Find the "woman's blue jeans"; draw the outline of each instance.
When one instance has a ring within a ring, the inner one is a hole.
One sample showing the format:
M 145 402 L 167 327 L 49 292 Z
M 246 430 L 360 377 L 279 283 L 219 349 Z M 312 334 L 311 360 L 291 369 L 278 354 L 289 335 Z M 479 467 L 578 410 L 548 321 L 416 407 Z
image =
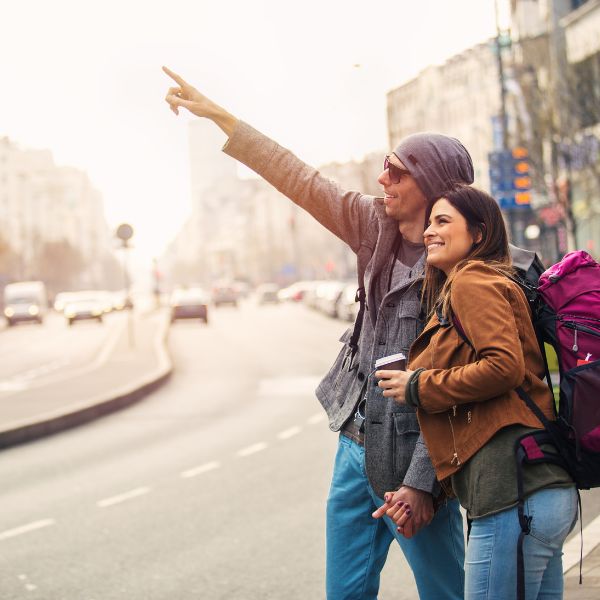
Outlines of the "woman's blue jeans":
M 462 600 L 464 585 L 464 540 L 461 514 L 456 500 L 448 502 L 438 510 L 432 522 L 409 540 L 397 533 L 395 524 L 387 517 L 375 520 L 370 514 L 384 502 L 373 492 L 366 475 L 363 447 L 344 436 L 340 436 L 327 508 L 327 565 L 326 584 L 328 600 L 376 600 L 379 588 L 380 574 L 385 562 L 391 542 L 395 539 L 400 545 L 405 557 L 413 572 L 421 600 Z
M 525 514 L 532 517 L 530 534 L 525 536 L 523 545 L 524 557 L 526 600 L 554 600 L 563 598 L 562 547 L 565 539 L 576 523 L 577 517 L 577 494 L 574 487 L 564 488 L 547 488 L 534 493 L 525 500 Z M 517 543 L 520 531 L 517 508 L 515 507 L 492 515 L 473 520 L 466 556 L 465 569 L 465 600 L 505 600 L 517 597 Z

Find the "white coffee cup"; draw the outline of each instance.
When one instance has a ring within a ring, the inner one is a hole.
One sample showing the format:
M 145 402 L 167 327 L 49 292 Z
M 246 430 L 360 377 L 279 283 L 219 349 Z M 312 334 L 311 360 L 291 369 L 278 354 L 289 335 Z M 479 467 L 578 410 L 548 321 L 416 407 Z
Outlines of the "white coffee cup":
M 402 353 L 398 353 L 396 354 L 390 355 L 377 359 L 375 363 L 375 370 L 406 370 L 406 356 Z

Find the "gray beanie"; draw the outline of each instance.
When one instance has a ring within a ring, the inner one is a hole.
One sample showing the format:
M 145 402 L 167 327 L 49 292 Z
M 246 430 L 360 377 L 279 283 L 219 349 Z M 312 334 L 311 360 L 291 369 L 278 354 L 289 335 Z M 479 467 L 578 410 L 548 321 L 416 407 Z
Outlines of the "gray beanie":
M 473 184 L 474 176 L 472 160 L 467 150 L 459 140 L 442 134 L 425 132 L 409 135 L 401 140 L 394 153 L 409 171 L 428 200 L 434 200 L 451 187 L 453 183 Z

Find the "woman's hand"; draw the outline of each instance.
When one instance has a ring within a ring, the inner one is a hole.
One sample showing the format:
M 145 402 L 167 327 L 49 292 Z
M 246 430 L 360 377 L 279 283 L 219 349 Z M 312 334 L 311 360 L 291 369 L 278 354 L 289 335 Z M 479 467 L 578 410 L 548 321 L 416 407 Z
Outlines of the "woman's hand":
M 204 95 L 188 83 L 181 77 L 163 65 L 163 71 L 179 85 L 170 88 L 165 98 L 171 109 L 178 116 L 180 107 L 187 109 L 193 114 L 197 116 L 207 118 L 214 121 L 229 137 L 233 131 L 237 122 L 236 118 Z
M 386 516 L 393 520 L 397 527 L 397 532 L 409 539 L 430 523 L 434 515 L 433 499 L 430 493 L 407 486 L 403 486 L 394 492 L 387 492 L 384 496 L 384 504 L 372 513 L 372 517 L 377 519 Z
M 401 404 L 405 404 L 405 395 L 406 385 L 409 378 L 413 371 L 391 370 L 379 370 L 375 372 L 375 376 L 380 379 L 378 386 L 383 389 L 383 396 L 387 397 L 391 397 L 397 402 Z

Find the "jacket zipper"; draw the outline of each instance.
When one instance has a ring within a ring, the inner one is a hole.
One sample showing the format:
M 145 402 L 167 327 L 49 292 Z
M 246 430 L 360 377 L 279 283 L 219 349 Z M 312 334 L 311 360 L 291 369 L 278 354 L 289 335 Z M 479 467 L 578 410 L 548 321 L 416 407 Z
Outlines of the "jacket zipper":
M 452 417 L 448 412 L 448 418 L 450 426 L 452 436 L 453 444 L 454 451 L 453 456 L 450 462 L 452 465 L 456 463 L 457 466 L 461 464 L 461 462 L 458 456 L 457 452 L 455 436 L 452 421 Z M 457 407 L 456 405 L 452 406 L 453 416 L 456 417 Z
M 566 321 L 563 315 L 559 315 L 559 319 L 563 324 L 567 328 L 574 330 L 574 339 L 572 348 L 573 352 L 577 352 L 579 348 L 578 347 L 578 342 L 577 337 L 578 331 L 592 335 L 600 338 L 600 331 L 594 329 L 580 324 L 573 321 Z M 596 320 L 594 319 L 585 319 L 588 320 Z

